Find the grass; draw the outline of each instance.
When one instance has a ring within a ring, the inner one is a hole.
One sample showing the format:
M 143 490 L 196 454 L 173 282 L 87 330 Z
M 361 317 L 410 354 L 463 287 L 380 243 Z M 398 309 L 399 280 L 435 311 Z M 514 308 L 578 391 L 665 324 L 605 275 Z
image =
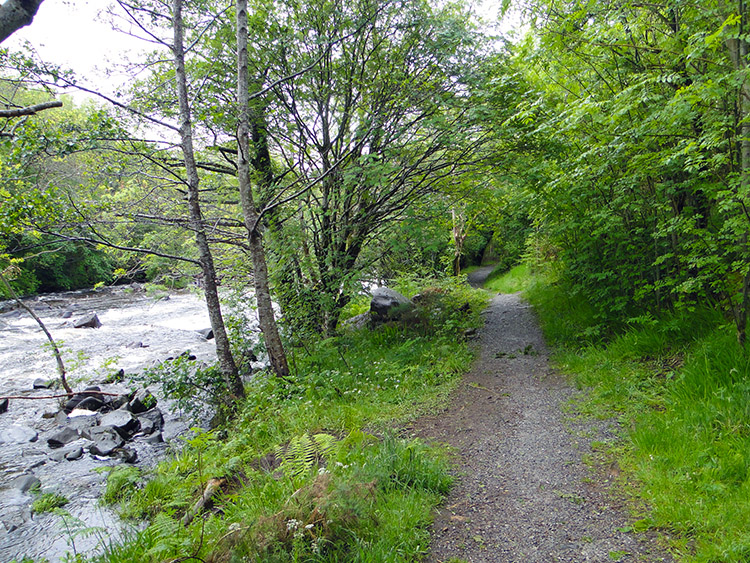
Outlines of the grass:
M 54 509 L 59 508 L 68 504 L 69 500 L 65 497 L 55 493 L 44 493 L 37 497 L 33 502 L 31 506 L 31 511 L 36 514 L 46 513 L 54 511 Z
M 196 432 L 177 455 L 146 476 L 130 468 L 112 470 L 103 499 L 120 505 L 123 515 L 148 521 L 125 542 L 109 545 L 97 560 L 111 562 L 139 560 L 145 562 L 187 558 L 210 562 L 251 561 L 343 561 L 362 562 L 415 561 L 425 556 L 429 544 L 428 529 L 433 509 L 451 485 L 446 454 L 417 440 L 401 437 L 392 428 L 443 404 L 473 356 L 462 336 L 466 329 L 477 326 L 487 295 L 458 283 L 435 282 L 430 288 L 418 287 L 411 281 L 403 286 L 409 293 L 422 292 L 425 305 L 404 323 L 392 323 L 375 330 L 349 331 L 336 338 L 309 343 L 289 354 L 295 381 L 291 384 L 269 377 L 257 377 L 248 387 L 248 397 L 231 426 L 211 432 Z M 220 486 L 209 510 L 201 511 L 186 527 L 181 521 L 211 479 Z
M 693 563 L 734 563 L 750 560 L 750 355 L 737 344 L 734 328 L 713 310 L 699 310 L 667 315 L 657 319 L 646 316 L 631 320 L 615 335 L 604 335 L 585 300 L 572 298 L 560 285 L 539 280 L 528 285 L 526 296 L 537 310 L 546 335 L 555 350 L 555 361 L 585 392 L 574 407 L 580 415 L 617 418 L 623 430 L 620 443 L 610 446 L 609 455 L 616 456 L 632 501 L 634 531 L 652 530 L 664 532 L 678 561 Z
M 486 289 L 500 293 L 515 293 L 524 290 L 528 286 L 532 279 L 530 265 L 523 263 L 513 267 L 509 270 L 494 270 L 489 276 L 484 286 Z

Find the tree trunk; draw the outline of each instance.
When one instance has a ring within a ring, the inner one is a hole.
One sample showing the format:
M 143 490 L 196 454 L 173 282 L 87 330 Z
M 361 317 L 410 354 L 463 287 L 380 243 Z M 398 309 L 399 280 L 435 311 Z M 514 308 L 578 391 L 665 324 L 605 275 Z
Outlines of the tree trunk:
M 738 134 L 741 193 L 747 193 L 750 185 L 750 84 L 746 75 L 738 90 L 738 97 L 739 129 Z M 733 307 L 738 341 L 743 347 L 746 343 L 747 322 L 750 311 L 750 264 L 748 264 L 748 232 L 739 246 L 744 250 L 746 271 L 743 281 L 741 302 Z M 741 17 L 738 38 L 727 39 L 727 45 L 732 63 L 736 70 L 742 71 L 747 69 L 750 46 L 744 37 L 748 26 L 746 8 L 744 0 L 738 0 L 738 10 Z
M 199 178 L 194 155 L 191 120 L 185 65 L 182 12 L 183 0 L 173 0 L 173 13 L 174 43 L 173 48 L 180 115 L 180 135 L 187 180 L 189 215 L 189 223 L 195 234 L 203 276 L 204 292 L 211 325 L 214 335 L 218 359 L 221 371 L 232 399 L 244 397 L 244 388 L 232 355 L 221 311 L 214 263 L 204 228 L 199 199 Z
M 258 308 L 259 322 L 273 371 L 279 377 L 288 378 L 289 370 L 286 355 L 273 312 L 265 253 L 258 213 L 256 210 L 251 189 L 249 136 L 250 132 L 250 102 L 248 78 L 247 20 L 247 0 L 236 0 L 237 49 L 237 100 L 239 109 L 238 132 L 238 176 L 241 204 L 253 262 L 255 291 Z M 270 161 L 265 164 L 269 169 L 261 171 L 266 179 L 270 171 Z
M 31 24 L 43 0 L 6 0 L 0 7 L 0 44 L 15 32 L 25 26 Z

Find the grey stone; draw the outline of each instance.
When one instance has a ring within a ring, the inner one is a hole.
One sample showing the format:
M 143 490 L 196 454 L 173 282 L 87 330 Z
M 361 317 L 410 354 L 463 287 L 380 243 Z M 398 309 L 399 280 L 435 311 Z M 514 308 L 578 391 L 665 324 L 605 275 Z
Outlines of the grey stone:
M 82 457 L 83 453 L 83 449 L 80 447 L 76 447 L 76 448 L 72 450 L 65 454 L 65 459 L 69 461 L 77 460 L 78 459 Z
M 342 322 L 342 326 L 346 328 L 355 329 L 360 329 L 365 327 L 369 324 L 371 319 L 371 315 L 370 310 L 366 312 L 348 319 Z
M 27 426 L 17 425 L 12 425 L 0 433 L 0 444 L 5 443 L 18 443 L 35 442 L 38 438 L 38 432 L 35 430 Z
M 92 393 L 76 393 L 70 400 L 68 400 L 63 409 L 66 413 L 69 413 L 81 403 L 88 398 L 92 398 L 97 399 L 101 404 L 101 399 Z M 90 386 L 83 390 L 85 391 L 101 391 L 100 386 Z M 87 405 L 94 406 L 97 404 L 90 401 Z M 88 408 L 84 406 L 88 410 L 99 410 L 96 408 Z
M 210 340 L 214 338 L 214 334 L 212 328 L 207 328 L 196 331 L 207 340 Z
M 11 482 L 11 487 L 22 492 L 27 492 L 31 489 L 37 486 L 41 486 L 41 481 L 35 476 L 31 474 L 25 474 L 18 477 Z
M 90 453 L 95 455 L 106 456 L 111 455 L 114 450 L 123 446 L 125 442 L 115 429 L 111 427 L 94 427 L 88 431 L 86 437 L 90 439 L 94 442 L 89 448 Z
M 125 447 L 115 449 L 112 453 L 111 456 L 118 458 L 124 463 L 135 463 L 137 460 L 137 453 L 134 449 Z
M 129 405 L 130 412 L 137 414 L 145 412 L 155 407 L 157 403 L 157 400 L 148 389 L 140 389 L 135 394 Z
M 403 295 L 396 291 L 389 288 L 382 287 L 376 289 L 373 293 L 370 305 L 370 310 L 373 320 L 377 321 L 381 321 L 397 319 L 405 312 L 411 310 L 414 306 L 413 302 Z
M 97 411 L 104 406 L 104 402 L 98 397 L 94 395 L 91 395 L 81 400 L 75 408 L 90 411 Z
M 141 427 L 145 434 L 163 430 L 164 424 L 164 419 L 163 414 L 160 409 L 156 407 L 138 415 L 138 418 L 141 423 Z M 146 427 L 151 427 L 151 429 L 148 433 L 144 429 L 144 423 Z
M 102 326 L 102 325 L 96 313 L 92 312 L 81 317 L 73 322 L 74 328 L 98 328 Z
M 33 389 L 48 389 L 52 387 L 54 383 L 54 380 L 49 380 L 41 378 L 36 378 L 32 384 Z
M 160 432 L 150 435 L 144 440 L 146 443 L 153 444 L 164 443 L 163 434 Z
M 62 313 L 62 318 L 67 319 L 72 317 L 73 313 L 73 311 L 69 310 L 67 310 Z
M 79 438 L 79 432 L 77 429 L 69 427 L 65 427 L 51 436 L 46 440 L 49 447 L 54 449 L 59 448 Z
M 121 437 L 128 440 L 134 433 L 138 431 L 140 424 L 137 418 L 132 413 L 122 409 L 119 409 L 111 412 L 103 416 L 100 422 L 101 427 L 113 427 Z

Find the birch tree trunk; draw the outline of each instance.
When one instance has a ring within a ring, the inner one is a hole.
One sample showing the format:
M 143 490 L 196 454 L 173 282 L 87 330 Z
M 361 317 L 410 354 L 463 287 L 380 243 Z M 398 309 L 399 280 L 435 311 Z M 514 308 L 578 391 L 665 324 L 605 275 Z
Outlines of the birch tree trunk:
M 173 21 L 174 41 L 173 50 L 180 118 L 180 136 L 187 181 L 189 216 L 189 225 L 195 234 L 204 281 L 204 292 L 211 325 L 214 335 L 218 359 L 221 371 L 232 399 L 244 397 L 244 388 L 232 355 L 222 315 L 213 260 L 203 223 L 199 199 L 199 177 L 195 161 L 192 134 L 191 116 L 185 67 L 184 34 L 182 12 L 183 0 L 173 0 Z
M 238 176 L 241 204 L 251 252 L 253 264 L 255 292 L 257 301 L 259 322 L 273 371 L 278 377 L 287 378 L 289 374 L 289 367 L 274 315 L 268 279 L 268 273 L 261 228 L 251 189 L 249 136 L 250 132 L 250 102 L 248 78 L 248 50 L 247 46 L 248 26 L 247 0 L 236 0 L 237 57 L 237 99 L 239 111 L 238 122 Z M 267 164 L 270 173 L 270 160 Z

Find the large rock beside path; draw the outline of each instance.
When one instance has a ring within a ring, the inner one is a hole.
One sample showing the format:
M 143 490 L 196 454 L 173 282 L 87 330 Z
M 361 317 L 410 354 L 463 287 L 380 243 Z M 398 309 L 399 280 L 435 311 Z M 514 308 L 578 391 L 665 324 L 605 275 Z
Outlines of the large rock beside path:
M 370 305 L 370 316 L 373 321 L 380 322 L 397 319 L 407 312 L 414 308 L 414 303 L 402 294 L 392 289 L 384 287 L 381 287 L 374 290 Z

